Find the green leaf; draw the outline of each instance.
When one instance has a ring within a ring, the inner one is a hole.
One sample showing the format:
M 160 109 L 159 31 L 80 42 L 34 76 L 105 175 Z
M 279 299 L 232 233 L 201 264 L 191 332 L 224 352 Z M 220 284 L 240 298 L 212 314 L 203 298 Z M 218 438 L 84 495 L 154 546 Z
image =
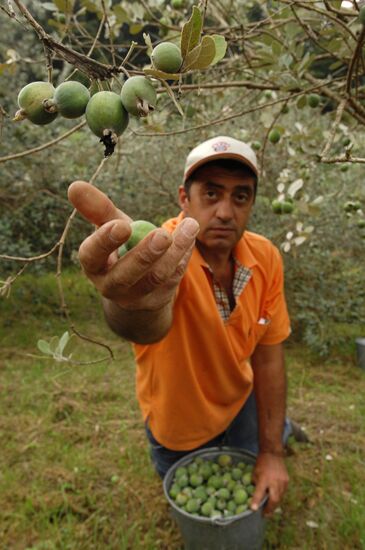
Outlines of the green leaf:
M 60 12 L 67 13 L 72 13 L 74 2 L 74 0 L 53 0 L 53 2 L 57 7 Z
M 184 61 L 182 66 L 180 70 L 185 71 L 189 70 L 190 66 L 198 59 L 202 49 L 202 44 L 200 43 L 199 45 L 194 48 L 188 53 L 184 59 Z
M 135 35 L 141 32 L 144 26 L 143 24 L 137 23 L 131 23 L 129 27 L 129 31 L 131 35 Z
M 204 36 L 201 42 L 197 48 L 199 49 L 199 54 L 197 58 L 193 61 L 184 67 L 184 70 L 192 70 L 196 69 L 198 70 L 207 68 L 211 64 L 215 57 L 216 53 L 215 44 L 215 40 L 210 36 Z
M 53 355 L 53 353 L 48 342 L 42 339 L 41 339 L 37 341 L 37 346 L 39 350 L 43 353 L 47 355 Z
M 143 70 L 145 74 L 156 78 L 162 80 L 179 80 L 181 75 L 178 73 L 166 73 L 162 71 L 155 69 L 149 68 L 145 68 L 147 69 L 143 69 Z
M 216 54 L 211 64 L 212 65 L 214 65 L 224 58 L 227 48 L 227 43 L 225 37 L 220 35 L 211 35 L 215 43 Z
M 42 8 L 49 11 L 57 11 L 57 9 L 54 3 L 50 2 L 46 2 L 42 3 Z
M 145 42 L 147 46 L 147 55 L 150 57 L 153 49 L 153 45 L 149 34 L 147 33 L 143 33 L 143 37 Z
M 181 34 L 181 51 L 183 59 L 189 52 L 199 44 L 202 28 L 203 22 L 202 15 L 199 9 L 194 5 L 192 14 L 190 18 L 183 26 Z
M 97 3 L 95 0 L 82 0 L 81 2 L 83 7 L 88 11 L 92 12 L 93 13 L 97 13 L 100 19 L 103 15 L 103 11 L 102 13 L 100 2 Z
M 275 40 L 274 39 L 271 46 L 273 55 L 279 57 L 281 54 L 283 49 L 282 44 Z
M 130 18 L 124 8 L 120 5 L 117 5 L 113 6 L 112 10 L 115 15 L 118 24 L 122 24 L 130 21 Z
M 61 337 L 59 341 L 58 345 L 56 349 L 56 353 L 62 355 L 63 355 L 64 348 L 65 348 L 68 342 L 70 337 L 68 331 L 66 331 Z
M 303 109 L 307 104 L 307 99 L 305 95 L 301 95 L 303 96 L 300 96 L 296 103 L 297 108 L 299 109 Z

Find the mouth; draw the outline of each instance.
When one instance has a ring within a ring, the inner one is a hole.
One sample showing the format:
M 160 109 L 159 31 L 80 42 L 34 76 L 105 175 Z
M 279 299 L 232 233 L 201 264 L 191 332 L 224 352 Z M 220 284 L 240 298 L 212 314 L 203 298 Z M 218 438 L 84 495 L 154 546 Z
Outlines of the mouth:
M 210 231 L 224 234 L 228 234 L 233 232 L 236 231 L 232 228 L 224 227 L 213 227 L 209 229 L 211 230 Z

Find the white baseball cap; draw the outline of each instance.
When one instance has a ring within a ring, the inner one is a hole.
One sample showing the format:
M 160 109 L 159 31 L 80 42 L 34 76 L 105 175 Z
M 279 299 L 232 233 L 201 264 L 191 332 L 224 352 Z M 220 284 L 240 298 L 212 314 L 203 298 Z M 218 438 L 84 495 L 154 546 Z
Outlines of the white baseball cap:
M 210 161 L 217 159 L 234 159 L 249 167 L 254 172 L 257 177 L 258 171 L 257 159 L 255 153 L 249 145 L 234 138 L 223 136 L 218 136 L 205 141 L 194 148 L 187 157 L 184 172 L 184 183 L 188 178 L 197 168 Z

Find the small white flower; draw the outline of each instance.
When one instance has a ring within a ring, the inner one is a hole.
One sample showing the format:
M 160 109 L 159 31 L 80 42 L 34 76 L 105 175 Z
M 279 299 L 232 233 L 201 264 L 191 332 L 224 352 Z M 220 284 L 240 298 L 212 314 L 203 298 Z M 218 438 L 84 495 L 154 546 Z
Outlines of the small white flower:
M 315 522 L 310 520 L 306 522 L 306 525 L 311 528 L 314 529 L 316 529 L 320 526 Z

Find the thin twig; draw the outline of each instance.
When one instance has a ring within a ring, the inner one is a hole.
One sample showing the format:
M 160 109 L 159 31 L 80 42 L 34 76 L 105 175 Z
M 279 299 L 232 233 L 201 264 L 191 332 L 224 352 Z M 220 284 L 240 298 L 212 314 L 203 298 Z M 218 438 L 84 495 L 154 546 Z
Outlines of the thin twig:
M 9 161 L 24 157 L 36 153 L 53 146 L 83 127 L 86 123 L 86 121 L 83 121 L 57 138 L 37 147 L 23 151 L 22 152 L 9 155 L 0 158 L 0 163 Z
M 337 128 L 341 120 L 347 101 L 347 99 L 343 99 L 339 104 L 337 108 L 335 120 L 332 127 L 330 135 L 321 154 L 320 155 L 321 160 L 326 157 L 333 143 L 335 136 Z

